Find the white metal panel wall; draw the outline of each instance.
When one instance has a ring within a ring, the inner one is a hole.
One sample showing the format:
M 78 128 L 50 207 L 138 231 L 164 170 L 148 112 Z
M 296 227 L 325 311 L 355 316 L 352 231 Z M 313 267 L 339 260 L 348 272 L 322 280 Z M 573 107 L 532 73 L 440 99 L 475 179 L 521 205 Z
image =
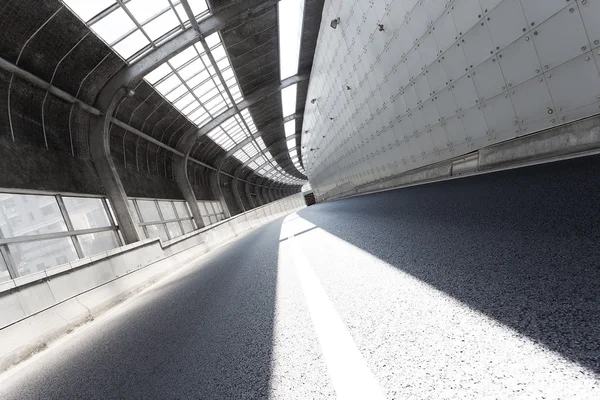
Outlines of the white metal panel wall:
M 309 88 L 303 130 L 303 161 L 313 189 L 319 196 L 342 185 L 352 187 L 467 153 L 482 147 L 600 112 L 600 0 L 457 0 L 444 2 L 439 0 L 326 0 Z M 329 27 L 331 20 L 340 17 L 340 23 L 335 30 Z

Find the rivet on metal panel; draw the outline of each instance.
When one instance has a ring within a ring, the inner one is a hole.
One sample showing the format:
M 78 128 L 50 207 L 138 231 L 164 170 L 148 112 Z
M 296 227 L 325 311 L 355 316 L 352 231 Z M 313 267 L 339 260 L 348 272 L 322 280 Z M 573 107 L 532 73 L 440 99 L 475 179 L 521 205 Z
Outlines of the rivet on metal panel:
M 533 35 L 534 33 L 534 36 L 537 36 L 538 35 L 538 31 L 534 31 Z
M 569 12 L 573 13 L 571 12 L 574 12 L 574 8 L 571 8 L 570 7 Z
M 583 51 L 585 51 L 587 48 L 587 46 L 582 46 L 581 49 Z

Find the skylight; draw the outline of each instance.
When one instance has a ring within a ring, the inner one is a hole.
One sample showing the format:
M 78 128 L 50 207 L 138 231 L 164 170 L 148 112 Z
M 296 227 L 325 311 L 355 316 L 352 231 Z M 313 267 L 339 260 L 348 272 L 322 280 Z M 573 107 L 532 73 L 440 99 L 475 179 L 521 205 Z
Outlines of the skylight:
M 285 88 L 281 91 L 282 102 L 283 116 L 286 117 L 295 113 L 296 109 L 297 84 L 295 84 Z
M 302 29 L 304 9 L 304 0 L 281 0 L 278 4 L 279 27 L 280 59 L 280 64 L 281 80 L 285 79 L 293 75 L 297 74 L 299 58 Z
M 210 138 L 221 147 L 227 151 L 231 150 L 237 145 L 250 136 L 256 134 L 256 128 L 248 111 L 246 110 L 240 112 L 246 123 L 245 124 L 238 114 L 230 118 L 217 127 L 210 131 L 207 135 Z M 251 130 L 249 133 L 245 126 L 247 125 Z
M 105 42 L 126 61 L 132 61 L 184 29 L 191 24 L 179 0 L 124 0 L 120 1 L 110 0 L 63 0 L 63 2 Z M 190 6 L 198 21 L 210 14 L 205 0 L 189 0 Z
M 278 3 L 280 58 L 281 81 L 298 73 L 299 60 L 303 21 L 305 0 L 283 0 Z M 295 84 L 282 90 L 281 94 L 282 102 L 283 118 L 287 117 L 295 113 L 296 109 L 296 105 L 297 85 Z M 284 124 L 286 138 L 295 134 L 295 121 L 292 120 Z M 290 153 L 290 158 L 296 157 L 296 139 L 287 141 L 288 150 Z M 297 160 L 294 165 L 298 171 L 303 172 L 304 171 Z
M 62 0 L 93 32 L 128 63 L 133 62 L 182 31 L 189 28 L 191 24 L 180 0 Z M 233 105 L 215 70 L 201 44 L 197 43 L 182 51 L 143 77 L 159 93 L 194 124 L 200 127 Z M 208 137 L 228 152 L 252 135 L 257 134 L 257 129 L 247 108 L 208 133 Z M 219 33 L 214 33 L 205 39 L 235 103 L 244 99 Z M 261 138 L 256 139 L 235 153 L 234 157 L 254 170 L 275 163 Z M 298 17 L 295 50 L 291 53 L 295 58 L 293 76 L 297 71 L 303 3 L 296 0 L 284 0 L 284 13 L 290 3 L 297 4 L 289 11 L 299 12 Z M 187 0 L 197 21 L 211 14 L 205 0 Z M 296 87 L 286 90 L 286 108 L 291 114 L 295 113 Z M 273 179 L 281 181 L 292 177 L 279 168 L 270 172 L 276 175 Z
M 294 120 L 290 121 L 289 121 L 284 124 L 285 134 L 286 138 L 295 134 L 296 133 L 295 130 L 296 121 Z

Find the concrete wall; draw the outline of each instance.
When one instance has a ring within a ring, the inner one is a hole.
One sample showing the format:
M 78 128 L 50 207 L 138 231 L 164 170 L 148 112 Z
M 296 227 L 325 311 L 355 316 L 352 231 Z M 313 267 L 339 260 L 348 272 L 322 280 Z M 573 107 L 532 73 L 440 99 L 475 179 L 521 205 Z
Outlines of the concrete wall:
M 303 129 L 303 162 L 317 198 L 331 198 L 351 189 L 419 172 L 490 146 L 595 115 L 600 111 L 600 31 L 596 22 L 600 16 L 600 7 L 598 1 L 532 0 L 455 0 L 448 1 L 414 0 L 370 1 L 366 0 L 340 1 L 326 0 L 306 103 Z M 541 149 L 535 146 L 527 148 L 524 141 L 516 157 Z M 341 19 L 336 29 L 330 27 L 331 20 Z
M 135 293 L 187 264 L 195 261 L 197 257 L 249 231 L 305 206 L 302 194 L 296 194 L 223 221 L 210 227 L 195 231 L 171 241 L 163 243 L 156 239 L 145 240 L 104 253 L 0 284 L 0 372 L 47 346 L 48 342 L 70 331 L 75 327 L 88 321 Z
M 600 153 L 600 117 L 591 117 L 556 128 L 549 129 L 529 135 L 482 148 L 466 155 L 447 160 L 376 181 L 357 186 L 350 184 L 341 184 L 321 195 L 320 200 L 330 200 L 382 190 L 448 179 L 461 176 L 523 166 Z

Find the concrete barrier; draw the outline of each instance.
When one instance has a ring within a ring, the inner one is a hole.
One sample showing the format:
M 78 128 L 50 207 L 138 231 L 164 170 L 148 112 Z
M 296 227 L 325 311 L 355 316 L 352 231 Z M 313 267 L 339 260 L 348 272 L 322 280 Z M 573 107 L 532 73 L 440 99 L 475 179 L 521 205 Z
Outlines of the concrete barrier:
M 151 285 L 161 278 L 185 266 L 207 252 L 258 227 L 306 206 L 302 194 L 298 193 L 225 220 L 213 225 L 187 234 L 164 243 L 157 239 L 149 239 L 23 277 L 0 284 L 0 372 L 28 357 L 46 346 L 51 341 L 67 333 L 76 327 L 94 318 L 134 294 Z
M 424 166 L 369 183 L 358 185 L 346 184 L 323 190 L 316 196 L 318 201 L 328 201 L 385 190 L 445 180 L 468 175 L 524 166 L 600 153 L 600 116 L 595 116 L 519 137 L 465 153 L 459 156 Z

